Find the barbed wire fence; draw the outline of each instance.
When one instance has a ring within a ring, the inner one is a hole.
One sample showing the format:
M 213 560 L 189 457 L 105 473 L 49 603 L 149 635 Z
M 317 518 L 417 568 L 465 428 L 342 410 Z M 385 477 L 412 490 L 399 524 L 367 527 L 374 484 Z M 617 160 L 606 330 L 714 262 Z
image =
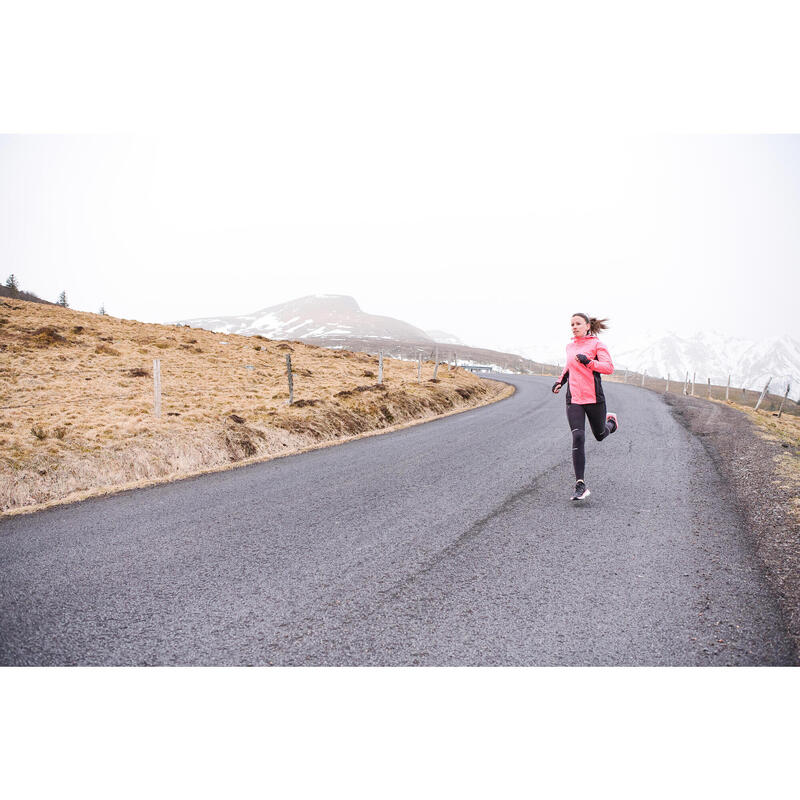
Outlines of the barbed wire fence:
M 188 399 L 198 397 L 195 389 L 165 391 L 162 384 L 162 367 L 160 357 L 152 360 L 152 369 L 114 370 L 114 376 L 119 377 L 116 372 L 123 372 L 122 377 L 146 378 L 142 385 L 126 392 L 107 392 L 95 395 L 92 391 L 75 394 L 74 388 L 70 389 L 71 395 L 52 400 L 42 399 L 34 395 L 27 397 L 24 402 L 13 402 L 10 393 L 5 396 L 0 395 L 0 411 L 64 409 L 85 406 L 89 403 L 118 401 L 141 403 L 156 419 L 164 416 L 165 399 L 169 401 L 166 408 L 179 407 Z M 286 404 L 290 406 L 294 404 L 295 375 L 311 374 L 294 367 L 290 353 L 285 353 L 281 363 L 263 363 L 258 359 L 253 363 L 230 364 L 224 369 L 226 380 L 247 382 L 244 388 L 259 391 L 253 379 L 266 376 L 256 368 L 280 369 L 283 365 Z M 421 383 L 424 379 L 423 367 L 429 367 L 433 360 L 432 380 L 436 381 L 440 362 L 438 346 L 428 359 L 420 350 L 416 357 L 416 382 Z M 377 385 L 383 385 L 385 372 L 384 350 L 378 350 L 376 359 L 378 368 Z M 22 391 L 36 392 L 39 387 L 22 387 Z M 273 380 L 270 385 L 275 390 L 281 391 L 279 383 Z M 174 408 L 165 416 L 181 416 Z M 220 369 L 218 364 L 215 369 L 219 375 Z M 453 353 L 453 364 L 457 360 Z M 452 367 L 447 361 L 448 370 Z M 21 387 L 16 387 L 18 394 Z
M 695 370 L 659 377 L 649 374 L 647 370 L 640 371 L 618 366 L 612 375 L 602 375 L 603 381 L 632 385 L 663 393 L 670 392 L 699 398 L 730 402 L 777 414 L 789 413 L 800 417 L 800 403 L 789 395 L 800 386 L 800 375 L 776 375 L 764 380 L 760 389 L 749 381 L 747 386 L 736 380 L 733 372 L 724 376 L 705 376 Z M 559 378 L 563 370 L 563 363 L 551 364 L 540 363 L 530 374 Z
M 765 380 L 761 388 L 753 387 L 753 382 L 736 381 L 733 373 L 723 376 L 711 376 L 699 375 L 697 371 L 684 371 L 682 375 L 668 374 L 665 378 L 648 375 L 646 370 L 639 372 L 624 369 L 616 370 L 613 376 L 603 376 L 606 381 L 630 383 L 661 393 L 671 392 L 706 399 L 731 402 L 770 412 L 800 414 L 800 404 L 789 396 L 793 387 L 800 387 L 800 379 L 792 375 L 772 376 Z M 620 371 L 624 377 L 619 377 Z

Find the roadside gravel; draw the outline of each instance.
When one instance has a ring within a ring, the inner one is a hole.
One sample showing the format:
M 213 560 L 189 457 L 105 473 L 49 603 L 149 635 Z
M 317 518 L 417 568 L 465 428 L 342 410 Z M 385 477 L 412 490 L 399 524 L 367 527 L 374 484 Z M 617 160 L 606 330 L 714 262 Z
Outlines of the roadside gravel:
M 788 451 L 800 458 L 800 451 L 785 443 L 766 438 L 744 412 L 724 404 L 699 398 L 667 393 L 662 396 L 677 420 L 699 439 L 714 462 L 721 476 L 727 481 L 731 499 L 747 524 L 758 557 L 764 565 L 767 577 L 779 601 L 787 629 L 795 648 L 795 663 L 800 664 L 800 524 L 791 507 L 798 493 L 779 473 L 777 459 Z

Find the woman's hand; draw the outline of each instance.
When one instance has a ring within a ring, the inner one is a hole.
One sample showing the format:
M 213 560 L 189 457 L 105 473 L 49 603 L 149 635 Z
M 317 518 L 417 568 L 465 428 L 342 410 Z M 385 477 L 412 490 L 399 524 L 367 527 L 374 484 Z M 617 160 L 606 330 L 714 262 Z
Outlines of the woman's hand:
M 584 354 L 580 353 L 575 356 L 576 360 L 580 362 L 582 365 L 586 366 L 590 363 L 590 359 Z
M 552 388 L 552 392 L 556 394 L 560 391 L 561 386 L 560 382 L 556 381 L 553 385 Z

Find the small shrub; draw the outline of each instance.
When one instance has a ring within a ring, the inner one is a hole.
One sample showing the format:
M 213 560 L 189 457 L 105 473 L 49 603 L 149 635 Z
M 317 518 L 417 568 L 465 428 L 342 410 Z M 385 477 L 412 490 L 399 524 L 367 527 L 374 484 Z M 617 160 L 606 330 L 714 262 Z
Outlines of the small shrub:
M 80 334 L 84 331 L 84 327 L 79 325 L 72 327 L 72 333 L 76 334 Z
M 99 354 L 103 354 L 113 356 L 119 356 L 120 352 L 106 344 L 101 344 L 103 345 L 98 345 L 95 349 L 95 353 Z
M 169 344 L 167 343 L 160 342 L 156 342 L 154 346 L 159 349 L 165 349 L 169 347 Z
M 376 377 L 374 372 L 367 370 L 366 370 L 362 372 L 362 376 L 367 377 L 373 378 Z
M 315 406 L 320 401 L 312 399 L 301 399 L 294 402 L 292 406 L 300 408 L 308 406 Z
M 66 427 L 61 426 L 54 429 L 54 435 L 58 440 L 63 440 L 66 434 Z
M 147 369 L 143 368 L 132 368 L 122 372 L 129 377 L 150 377 L 150 373 Z
M 33 336 L 41 346 L 45 346 L 53 344 L 58 344 L 65 343 L 66 339 L 56 331 L 58 330 L 51 326 L 44 326 L 34 331 Z
M 293 348 L 287 344 L 283 343 L 278 345 L 276 349 L 283 350 L 287 350 L 291 352 L 293 352 Z
M 235 423 L 239 424 L 243 424 L 245 421 L 245 419 L 238 415 L 234 414 L 230 414 L 228 418 Z
M 46 431 L 41 425 L 35 424 L 31 429 L 31 433 L 39 440 L 41 441 L 46 439 L 48 435 Z
M 292 370 L 293 374 L 297 374 L 304 377 L 311 377 L 312 373 L 310 370 L 302 368 L 302 369 L 298 368 Z

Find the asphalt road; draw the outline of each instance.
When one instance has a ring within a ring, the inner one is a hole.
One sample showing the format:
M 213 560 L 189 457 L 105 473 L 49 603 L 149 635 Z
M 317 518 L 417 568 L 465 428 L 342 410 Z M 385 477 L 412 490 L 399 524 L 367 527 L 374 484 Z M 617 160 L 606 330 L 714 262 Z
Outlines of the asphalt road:
M 658 395 L 632 386 L 606 384 L 609 409 L 620 413 L 621 429 L 600 444 L 587 436 L 587 481 L 593 495 L 581 506 L 572 505 L 571 441 L 562 395 L 552 396 L 547 378 L 508 377 L 517 394 L 499 403 L 409 429 L 230 471 L 0 520 L 0 664 L 29 665 L 775 665 L 792 663 L 791 645 L 744 528 L 706 451 L 675 419 Z

